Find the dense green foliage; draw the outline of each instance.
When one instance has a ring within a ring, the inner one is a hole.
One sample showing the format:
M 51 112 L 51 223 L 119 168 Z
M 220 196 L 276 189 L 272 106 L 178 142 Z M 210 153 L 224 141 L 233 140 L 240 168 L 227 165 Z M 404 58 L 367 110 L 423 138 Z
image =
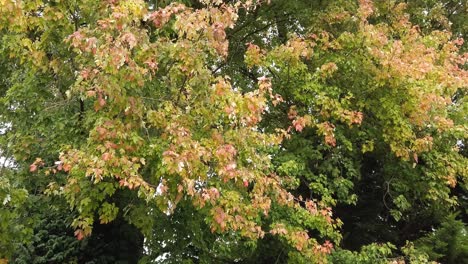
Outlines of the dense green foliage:
M 426 263 L 468 263 L 468 214 L 467 109 L 466 96 L 468 80 L 465 36 L 468 4 L 466 0 L 363 1 L 282 0 L 260 1 L 184 0 L 46 0 L 20 1 L 0 0 L 0 163 L 0 263 Z

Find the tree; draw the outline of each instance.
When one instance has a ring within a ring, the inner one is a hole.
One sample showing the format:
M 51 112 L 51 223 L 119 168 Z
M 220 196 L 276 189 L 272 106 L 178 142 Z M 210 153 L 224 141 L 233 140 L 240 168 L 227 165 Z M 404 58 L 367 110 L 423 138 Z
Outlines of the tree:
M 467 252 L 468 242 L 466 227 L 464 223 L 455 219 L 456 215 L 448 215 L 441 224 L 440 227 L 433 232 L 421 238 L 416 241 L 416 246 L 419 250 L 428 254 L 431 259 L 442 261 L 445 263 L 466 263 L 468 260 Z
M 26 223 L 20 224 L 26 219 L 22 218 L 24 208 L 22 206 L 27 197 L 27 191 L 21 188 L 18 188 L 14 185 L 10 183 L 9 179 L 7 178 L 8 172 L 3 175 L 0 184 L 0 199 L 2 202 L 2 206 L 0 209 L 0 218 L 1 222 L 0 227 L 0 263 L 1 263 L 11 257 L 11 252 L 14 252 L 18 248 L 18 244 L 26 242 L 31 231 L 28 227 Z M 12 226 L 11 224 L 15 222 L 19 224 Z
M 423 9 L 420 1 L 407 5 L 394 1 L 377 2 L 323 1 L 144 1 L 140 0 L 4 1 L 0 4 L 1 63 L 1 102 L 0 124 L 4 127 L 0 147 L 16 166 L 9 170 L 23 195 L 19 204 L 7 209 L 9 223 L 30 215 L 20 209 L 31 208 L 30 243 L 18 240 L 23 249 L 7 248 L 5 256 L 15 261 L 100 263 L 135 262 L 284 262 L 313 263 L 349 261 L 368 262 L 403 256 L 396 248 L 423 236 L 463 202 L 466 191 L 466 157 L 463 153 L 466 131 L 464 95 L 467 81 L 463 51 L 461 3 L 432 3 Z M 6 181 L 5 197 L 16 192 Z M 455 35 L 439 29 L 449 29 L 452 18 Z

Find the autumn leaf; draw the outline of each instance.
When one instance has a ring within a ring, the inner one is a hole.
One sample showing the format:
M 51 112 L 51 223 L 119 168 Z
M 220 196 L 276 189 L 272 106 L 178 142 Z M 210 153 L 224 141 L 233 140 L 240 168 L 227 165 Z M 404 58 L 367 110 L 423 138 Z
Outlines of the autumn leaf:
M 35 172 L 37 169 L 37 165 L 35 164 L 31 164 L 29 168 L 30 173 L 31 172 Z
M 84 235 L 83 230 L 79 229 L 78 229 L 76 230 L 75 230 L 74 234 L 78 240 L 82 240 L 84 237 Z

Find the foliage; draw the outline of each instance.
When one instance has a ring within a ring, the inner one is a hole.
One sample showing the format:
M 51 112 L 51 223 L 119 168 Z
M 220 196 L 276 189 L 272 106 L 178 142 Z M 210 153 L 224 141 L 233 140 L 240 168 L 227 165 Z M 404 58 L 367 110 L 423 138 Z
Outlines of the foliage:
M 0 256 L 16 263 L 199 263 L 252 263 L 275 262 L 308 263 L 383 263 L 408 260 L 415 263 L 439 259 L 452 264 L 465 258 L 465 223 L 445 216 L 457 210 L 466 210 L 466 86 L 468 78 L 466 64 L 463 1 L 413 1 L 407 4 L 396 1 L 303 1 L 226 1 L 218 0 L 156 1 L 128 0 L 16 1 L 0 0 L 0 104 L 1 154 L 12 166 L 2 166 L 0 178 L 1 223 Z
M 22 188 L 18 188 L 11 183 L 7 177 L 8 173 L 7 171 L 0 179 L 0 198 L 2 205 L 0 208 L 0 262 L 4 259 L 8 259 L 17 248 L 18 244 L 27 242 L 31 232 L 24 220 L 26 220 L 22 217 L 24 208 L 23 205 L 27 198 L 28 192 Z M 17 223 L 14 225 L 11 223 Z
M 418 250 L 427 254 L 432 259 L 445 263 L 464 263 L 468 262 L 468 258 L 467 254 L 468 250 L 468 238 L 466 226 L 462 221 L 456 219 L 456 214 L 447 217 L 442 223 L 438 229 L 419 239 L 415 243 L 415 245 Z
M 379 245 L 375 244 L 370 244 L 362 248 L 360 252 L 353 252 L 345 250 L 340 250 L 342 249 L 336 251 L 331 254 L 329 258 L 331 263 L 376 263 L 388 263 L 387 257 L 391 256 L 392 250 L 396 248 L 390 244 Z

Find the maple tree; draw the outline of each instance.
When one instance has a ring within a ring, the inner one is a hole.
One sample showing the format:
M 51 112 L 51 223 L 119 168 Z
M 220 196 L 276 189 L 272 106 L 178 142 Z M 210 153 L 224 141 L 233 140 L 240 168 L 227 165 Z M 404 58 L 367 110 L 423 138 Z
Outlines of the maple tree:
M 1 168 L 0 198 L 7 207 L 0 209 L 2 220 L 0 243 L 0 257 L 18 262 L 36 261 L 113 263 L 120 260 L 132 263 L 197 261 L 220 263 L 234 262 L 369 263 L 410 260 L 416 263 L 445 257 L 453 264 L 458 253 L 433 253 L 425 249 L 423 235 L 443 221 L 446 214 L 466 206 L 466 104 L 464 100 L 467 81 L 465 45 L 457 4 L 431 5 L 429 21 L 417 2 L 408 5 L 394 1 L 246 1 L 150 1 L 136 0 L 16 1 L 0 0 L 1 72 L 1 151 L 10 166 Z M 38 241 L 57 241 L 58 236 L 63 246 L 46 251 Z M 20 218 L 26 222 L 19 233 L 6 227 Z M 454 16 L 455 28 L 451 34 L 448 13 Z M 61 230 L 60 236 L 49 235 L 56 228 Z M 425 215 L 428 222 L 417 222 Z M 466 227 L 458 223 L 458 232 Z

